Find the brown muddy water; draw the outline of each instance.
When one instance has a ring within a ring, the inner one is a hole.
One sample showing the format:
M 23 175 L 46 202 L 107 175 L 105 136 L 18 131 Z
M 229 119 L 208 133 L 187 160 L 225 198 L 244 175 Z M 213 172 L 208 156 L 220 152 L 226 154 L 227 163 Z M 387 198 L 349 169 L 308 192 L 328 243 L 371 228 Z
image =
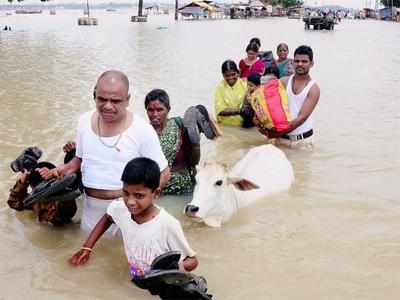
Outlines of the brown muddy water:
M 73 269 L 65 261 L 86 239 L 77 224 L 60 229 L 38 225 L 29 212 L 15 213 L 5 205 L 9 189 L 16 178 L 8 164 L 27 146 L 36 145 L 44 149 L 44 159 L 62 162 L 61 145 L 72 138 L 79 114 L 95 107 L 90 95 L 96 79 L 102 71 L 113 68 L 125 71 L 133 83 L 134 102 L 131 108 L 144 116 L 143 97 L 152 88 L 165 88 L 170 95 L 172 103 L 171 115 L 182 114 L 189 105 L 201 103 L 212 109 L 213 88 L 221 78 L 220 65 L 225 59 L 232 58 L 238 61 L 244 54 L 247 41 L 255 35 L 261 39 L 263 49 L 273 49 L 282 41 L 288 42 L 292 52 L 299 44 L 310 44 L 315 52 L 315 66 L 311 73 L 321 86 L 321 99 L 315 114 L 315 148 L 313 152 L 285 150 L 294 167 L 296 180 L 290 191 L 261 201 L 243 210 L 220 229 L 211 229 L 187 219 L 181 213 L 187 198 L 173 197 L 159 200 L 159 204 L 180 219 L 189 241 L 198 254 L 200 265 L 196 272 L 206 277 L 215 300 L 264 299 L 283 300 L 358 299 L 363 300 L 400 299 L 400 198 L 399 185 L 400 163 L 400 24 L 374 21 L 344 21 L 331 32 L 304 31 L 301 21 L 275 18 L 256 20 L 230 20 L 174 23 L 173 16 L 154 16 L 145 24 L 129 23 L 130 10 L 113 13 L 97 12 L 99 27 L 77 27 L 78 12 L 57 11 L 57 15 L 0 16 L 0 27 L 12 25 L 12 32 L 0 31 L 0 125 L 0 190 L 3 200 L 0 204 L 0 299 L 83 299 L 154 299 L 150 294 L 133 286 L 129 280 L 122 243 L 119 239 L 104 239 L 99 242 L 88 266 Z M 203 160 L 213 159 L 233 163 L 250 147 L 265 142 L 257 132 L 226 128 L 224 137 L 218 142 L 202 141 Z

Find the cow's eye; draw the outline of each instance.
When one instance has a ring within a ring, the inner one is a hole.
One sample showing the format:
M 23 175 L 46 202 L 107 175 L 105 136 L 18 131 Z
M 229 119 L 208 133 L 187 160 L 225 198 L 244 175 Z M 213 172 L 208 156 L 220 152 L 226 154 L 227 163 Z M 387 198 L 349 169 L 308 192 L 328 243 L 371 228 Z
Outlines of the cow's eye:
M 215 182 L 215 185 L 220 186 L 224 183 L 223 182 L 222 180 L 219 180 Z

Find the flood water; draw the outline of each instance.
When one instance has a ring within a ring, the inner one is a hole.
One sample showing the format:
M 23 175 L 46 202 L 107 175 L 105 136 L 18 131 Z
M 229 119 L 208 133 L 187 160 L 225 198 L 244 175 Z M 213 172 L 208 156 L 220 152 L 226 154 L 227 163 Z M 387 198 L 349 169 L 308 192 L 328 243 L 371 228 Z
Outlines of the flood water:
M 138 289 L 130 283 L 122 243 L 119 239 L 103 239 L 97 245 L 88 266 L 73 269 L 65 262 L 81 245 L 86 237 L 75 224 L 61 229 L 38 225 L 29 212 L 16 213 L 7 207 L 8 192 L 16 177 L 8 165 L 26 146 L 37 145 L 44 151 L 43 159 L 61 163 L 63 142 L 73 138 L 77 120 L 80 114 L 94 107 L 91 93 L 98 74 L 110 68 L 125 71 L 133 84 L 133 110 L 144 116 L 143 98 L 151 88 L 165 88 L 173 101 L 171 115 L 180 115 L 190 105 L 201 103 L 212 109 L 214 87 L 221 78 L 220 65 L 226 59 L 240 60 L 250 38 L 257 36 L 262 40 L 262 49 L 273 49 L 282 41 L 288 42 L 292 52 L 299 44 L 311 44 L 315 53 L 315 65 L 311 73 L 321 86 L 321 98 L 315 113 L 315 147 L 313 152 L 285 150 L 294 167 L 296 180 L 290 191 L 261 201 L 243 210 L 220 229 L 212 229 L 187 219 L 181 214 L 186 198 L 160 199 L 158 203 L 180 219 L 191 246 L 196 250 L 200 263 L 196 273 L 207 277 L 210 292 L 216 300 L 263 299 L 285 300 L 350 299 L 400 299 L 400 194 L 399 189 L 400 159 L 400 23 L 345 20 L 331 32 L 304 31 L 302 21 L 281 18 L 190 22 L 174 22 L 172 15 L 150 17 L 148 24 L 129 23 L 130 11 L 121 11 L 114 13 L 96 12 L 100 24 L 96 27 L 77 27 L 78 12 L 59 12 L 55 15 L 24 15 L 0 16 L 0 28 L 10 24 L 13 31 L 0 31 L 0 193 L 4 201 L 0 201 L 0 299 L 122 299 L 137 300 L 156 299 L 146 291 Z M 250 147 L 264 143 L 264 139 L 255 131 L 225 128 L 223 138 L 217 142 L 202 141 L 203 160 L 214 159 L 232 164 Z

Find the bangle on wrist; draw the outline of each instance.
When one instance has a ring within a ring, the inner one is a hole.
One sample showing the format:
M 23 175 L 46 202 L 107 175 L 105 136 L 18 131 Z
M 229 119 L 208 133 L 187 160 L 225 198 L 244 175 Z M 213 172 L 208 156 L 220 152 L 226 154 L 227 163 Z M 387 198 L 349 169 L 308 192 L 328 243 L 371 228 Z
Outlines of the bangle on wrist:
M 94 251 L 93 250 L 92 248 L 88 247 L 81 247 L 81 250 L 86 250 L 90 252 Z

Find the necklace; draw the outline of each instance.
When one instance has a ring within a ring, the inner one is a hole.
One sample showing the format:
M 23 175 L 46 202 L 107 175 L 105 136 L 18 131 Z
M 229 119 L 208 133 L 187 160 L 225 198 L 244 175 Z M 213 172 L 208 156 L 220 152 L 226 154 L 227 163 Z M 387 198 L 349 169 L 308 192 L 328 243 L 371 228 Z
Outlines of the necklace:
M 124 130 L 120 133 L 116 140 L 113 144 L 108 144 L 103 140 L 101 136 L 100 121 L 100 116 L 98 116 L 97 120 L 98 134 L 99 140 L 105 147 L 109 148 L 113 148 L 117 151 L 119 152 L 121 151 L 119 147 L 118 148 L 118 143 L 119 143 L 122 137 Z M 127 115 L 124 124 L 125 125 L 126 121 L 128 118 L 128 116 Z M 125 126 L 123 127 L 125 128 Z

